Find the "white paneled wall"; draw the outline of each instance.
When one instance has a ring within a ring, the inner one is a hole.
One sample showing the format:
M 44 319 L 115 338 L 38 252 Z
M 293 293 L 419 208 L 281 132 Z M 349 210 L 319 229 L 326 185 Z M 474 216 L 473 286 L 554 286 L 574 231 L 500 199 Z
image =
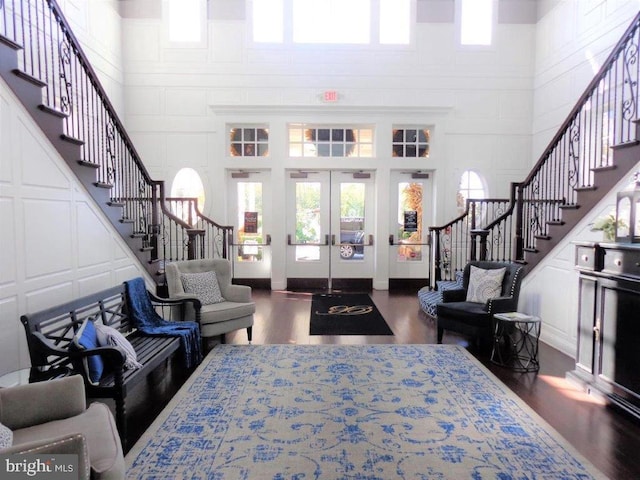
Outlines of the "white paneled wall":
M 40 310 L 117 284 L 143 274 L 136 259 L 76 179 L 75 175 L 58 155 L 4 82 L 0 78 L 0 215 L 3 227 L 0 231 L 0 342 L 0 374 L 29 366 L 24 330 L 19 320 L 20 315 Z

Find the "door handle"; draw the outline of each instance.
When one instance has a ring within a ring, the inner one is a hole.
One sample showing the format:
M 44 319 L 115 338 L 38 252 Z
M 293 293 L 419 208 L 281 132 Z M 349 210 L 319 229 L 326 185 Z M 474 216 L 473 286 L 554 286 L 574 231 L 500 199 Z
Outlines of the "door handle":
M 249 243 L 251 244 L 243 243 L 235 243 L 233 240 L 232 235 L 229 235 L 229 244 L 232 246 L 256 246 L 254 247 L 261 246 L 270 246 L 271 244 L 271 235 L 266 233 L 265 238 L 265 242 L 261 243 Z
M 401 240 L 397 242 L 395 241 L 395 237 L 392 233 L 389 236 L 389 245 L 392 246 L 402 246 L 400 245 L 408 246 L 428 246 L 431 244 L 430 239 L 430 237 L 427 237 L 426 242 L 418 242 L 420 243 L 412 242 L 406 242 L 402 240 Z
M 374 242 L 374 236 L 372 235 L 368 235 L 367 237 L 368 241 L 366 242 L 360 243 L 344 242 L 336 243 L 335 239 L 335 235 L 331 235 L 332 239 L 331 244 L 333 246 L 373 246 Z
M 329 244 L 329 235 L 327 234 L 323 237 L 325 237 L 324 243 L 313 243 L 309 242 L 305 243 L 296 243 L 292 242 L 292 235 L 288 233 L 287 238 L 287 245 L 290 246 L 328 246 Z

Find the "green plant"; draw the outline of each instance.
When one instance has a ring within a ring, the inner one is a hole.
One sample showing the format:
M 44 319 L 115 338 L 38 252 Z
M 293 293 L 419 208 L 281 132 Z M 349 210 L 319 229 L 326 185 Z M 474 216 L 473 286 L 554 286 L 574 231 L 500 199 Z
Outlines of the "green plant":
M 591 231 L 602 231 L 604 235 L 607 240 L 614 240 L 615 238 L 616 231 L 618 227 L 625 227 L 627 226 L 625 222 L 621 220 L 617 221 L 613 213 L 605 216 L 597 218 L 595 222 L 591 224 Z

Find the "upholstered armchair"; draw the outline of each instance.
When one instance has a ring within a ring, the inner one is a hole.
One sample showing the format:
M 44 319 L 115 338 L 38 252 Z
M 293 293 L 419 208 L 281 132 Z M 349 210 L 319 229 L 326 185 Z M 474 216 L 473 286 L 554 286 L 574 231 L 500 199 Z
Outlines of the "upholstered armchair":
M 466 265 L 463 274 L 463 288 L 442 291 L 443 299 L 437 306 L 436 314 L 437 320 L 437 343 L 442 343 L 444 330 L 454 331 L 473 338 L 480 350 L 486 351 L 492 345 L 493 331 L 493 314 L 498 313 L 517 311 L 520 288 L 524 272 L 523 266 L 508 262 L 473 261 Z
M 221 335 L 224 343 L 224 334 L 239 329 L 246 328 L 249 343 L 252 337 L 253 316 L 255 312 L 255 304 L 252 300 L 250 286 L 232 284 L 231 269 L 231 261 L 224 259 L 203 259 L 172 262 L 166 265 L 166 279 L 170 298 L 191 298 L 195 297 L 201 300 L 202 305 L 200 315 L 201 337 L 206 338 Z M 187 312 L 187 318 L 196 319 L 190 316 Z
M 11 439 L 11 446 L 0 448 L 0 454 L 71 454 L 78 455 L 78 469 L 76 478 L 83 479 L 120 480 L 125 478 L 125 466 L 122 448 L 115 421 L 108 407 L 102 403 L 91 403 L 87 409 L 83 379 L 79 374 L 64 378 L 0 389 L 0 427 L 6 433 L 0 432 L 1 437 Z

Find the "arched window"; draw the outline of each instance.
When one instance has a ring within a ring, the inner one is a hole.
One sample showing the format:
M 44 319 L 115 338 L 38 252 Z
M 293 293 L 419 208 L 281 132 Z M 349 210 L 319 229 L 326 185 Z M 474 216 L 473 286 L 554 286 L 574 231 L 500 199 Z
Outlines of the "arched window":
M 485 183 L 482 177 L 478 173 L 471 170 L 468 170 L 462 173 L 457 194 L 457 208 L 459 213 L 462 214 L 465 209 L 467 199 L 483 199 L 487 197 Z M 476 216 L 481 217 L 482 212 L 478 211 Z M 480 220 L 480 218 L 476 218 L 476 222 Z
M 175 175 L 171 188 L 171 193 L 170 197 L 173 199 L 170 203 L 173 213 L 189 223 L 194 225 L 196 218 L 194 208 L 188 208 L 188 203 L 178 199 L 196 198 L 198 209 L 202 213 L 205 203 L 205 193 L 202 181 L 198 173 L 193 168 L 183 168 Z

